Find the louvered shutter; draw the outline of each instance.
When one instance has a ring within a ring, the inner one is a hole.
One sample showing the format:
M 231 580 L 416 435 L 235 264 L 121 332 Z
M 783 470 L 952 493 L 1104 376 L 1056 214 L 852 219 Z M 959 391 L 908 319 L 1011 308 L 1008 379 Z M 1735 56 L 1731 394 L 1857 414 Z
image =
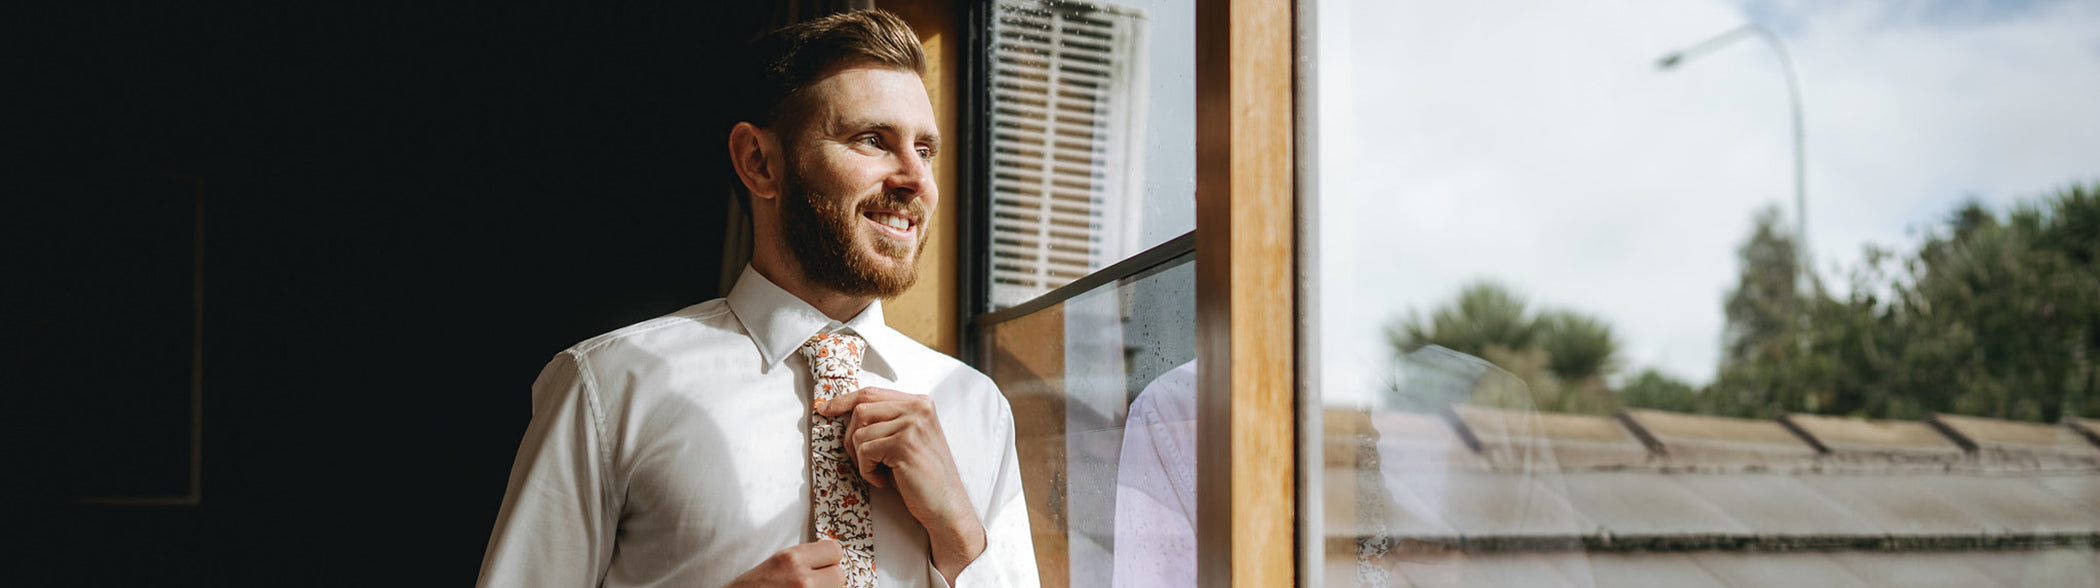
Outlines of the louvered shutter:
M 1045 0 L 998 0 L 993 27 L 992 65 L 991 250 L 992 302 L 997 309 L 1012 306 L 1063 285 L 1134 252 L 1142 162 L 1142 60 L 1138 54 L 1146 22 L 1141 11 L 1113 5 Z

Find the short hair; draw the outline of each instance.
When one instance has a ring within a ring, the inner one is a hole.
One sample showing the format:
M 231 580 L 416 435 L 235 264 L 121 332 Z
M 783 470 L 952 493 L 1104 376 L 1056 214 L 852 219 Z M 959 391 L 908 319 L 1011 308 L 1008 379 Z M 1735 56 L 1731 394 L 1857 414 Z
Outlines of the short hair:
M 733 77 L 740 83 L 729 88 L 728 125 L 745 122 L 767 129 L 781 128 L 783 145 L 793 145 L 793 137 L 807 120 L 810 108 L 805 91 L 812 83 L 841 67 L 854 64 L 870 64 L 914 73 L 924 77 L 927 59 L 914 31 L 901 18 L 883 10 L 863 10 L 835 14 L 782 27 L 762 35 L 747 45 L 739 65 L 742 73 Z M 749 215 L 750 193 L 733 172 L 728 174 L 731 192 Z
M 755 68 L 747 85 L 738 89 L 743 102 L 734 114 L 739 122 L 748 122 L 765 129 L 784 124 L 788 130 L 797 130 L 807 117 L 808 106 L 804 93 L 809 85 L 839 68 L 855 64 L 868 64 L 926 75 L 926 57 L 914 31 L 900 18 L 883 10 L 865 10 L 840 13 L 783 27 L 759 37 L 750 44 L 746 63 Z

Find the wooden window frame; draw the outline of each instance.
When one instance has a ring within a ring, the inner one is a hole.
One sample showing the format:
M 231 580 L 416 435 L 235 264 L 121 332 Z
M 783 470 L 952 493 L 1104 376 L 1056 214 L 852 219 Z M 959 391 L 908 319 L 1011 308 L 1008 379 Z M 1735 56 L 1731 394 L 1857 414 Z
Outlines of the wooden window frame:
M 1293 6 L 1291 0 L 1209 0 L 1197 4 L 1197 160 L 1196 249 L 1198 390 L 1198 481 L 1208 492 L 1198 496 L 1198 538 L 1199 586 L 1286 586 L 1295 583 L 1297 554 L 1297 412 L 1296 195 L 1294 140 Z
M 1301 547 L 1301 529 L 1300 502 L 1297 450 L 1300 427 L 1319 428 L 1301 423 L 1299 369 L 1299 230 L 1295 40 L 1294 0 L 1200 0 L 1196 7 L 1196 229 L 1184 246 L 1195 251 L 1198 388 L 1207 392 L 1198 395 L 1198 481 L 1198 579 L 1203 586 L 1287 586 L 1308 578 L 1299 568 L 1320 566 L 1316 526 L 1310 551 Z M 947 31 L 966 53 L 955 76 L 937 80 L 958 86 L 938 92 L 955 98 L 954 135 L 971 139 L 952 164 L 956 224 L 947 227 L 962 249 L 947 262 L 953 277 L 952 317 L 958 355 L 974 363 L 982 353 L 979 338 L 988 318 L 988 204 L 964 196 L 981 194 L 989 183 L 983 118 L 990 101 L 984 45 L 991 16 L 990 1 L 908 0 L 882 3 L 899 13 L 948 10 Z M 1111 267 L 1043 297 L 1058 299 L 1158 260 L 1132 260 Z M 1147 257 L 1168 256 L 1167 246 Z

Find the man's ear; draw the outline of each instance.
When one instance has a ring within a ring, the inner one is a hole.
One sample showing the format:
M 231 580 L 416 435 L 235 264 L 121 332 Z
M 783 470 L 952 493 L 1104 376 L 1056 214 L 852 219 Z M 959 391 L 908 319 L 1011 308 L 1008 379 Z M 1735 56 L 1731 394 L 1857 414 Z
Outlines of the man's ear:
M 747 122 L 738 122 L 731 131 L 728 145 L 732 165 L 743 184 L 755 198 L 771 199 L 779 193 L 782 178 L 785 154 L 773 133 Z

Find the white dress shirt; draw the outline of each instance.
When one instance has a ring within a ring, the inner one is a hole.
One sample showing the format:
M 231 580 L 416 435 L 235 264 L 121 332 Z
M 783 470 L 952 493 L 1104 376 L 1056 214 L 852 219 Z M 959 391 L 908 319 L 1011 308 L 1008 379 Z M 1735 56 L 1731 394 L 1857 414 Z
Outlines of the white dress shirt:
M 956 577 L 956 586 L 1038 586 L 1008 403 L 986 376 L 885 326 L 879 301 L 848 322 L 836 322 L 747 267 L 728 298 L 713 300 L 584 341 L 559 354 L 546 366 L 532 387 L 533 410 L 483 562 L 480 586 L 722 586 L 784 548 L 813 541 L 808 438 L 812 376 L 798 348 L 819 331 L 848 330 L 869 342 L 861 384 L 931 396 L 961 479 L 986 530 L 987 548 Z M 927 534 L 893 488 L 873 488 L 878 584 L 887 587 L 947 585 L 930 560 Z

